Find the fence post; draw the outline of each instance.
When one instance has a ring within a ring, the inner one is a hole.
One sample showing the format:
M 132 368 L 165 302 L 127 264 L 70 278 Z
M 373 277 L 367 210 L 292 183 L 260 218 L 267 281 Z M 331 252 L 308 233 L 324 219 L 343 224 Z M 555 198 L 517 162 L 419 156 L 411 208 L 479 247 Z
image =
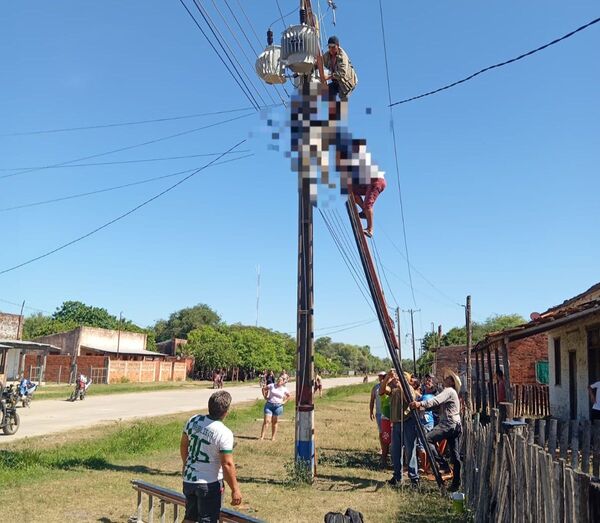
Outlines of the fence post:
M 564 421 L 560 426 L 559 435 L 560 433 L 560 456 L 563 460 L 567 460 L 567 455 L 569 439 L 569 421 Z
M 61 382 L 62 365 L 59 365 L 58 378 L 57 384 L 60 384 Z
M 538 427 L 537 442 L 539 446 L 543 449 L 545 449 L 546 441 L 546 421 L 542 419 L 538 419 L 537 421 Z
M 548 452 L 553 459 L 556 453 L 557 443 L 557 429 L 558 419 L 553 418 L 548 421 Z
M 571 426 L 571 452 L 572 450 L 571 459 L 571 466 L 574 470 L 579 468 L 579 420 L 571 420 L 570 424 Z
M 593 476 L 597 477 L 600 476 L 600 420 L 593 420 L 593 447 L 592 468 Z
M 590 446 L 591 438 L 591 425 L 589 420 L 581 420 L 582 432 L 582 464 L 581 469 L 583 473 L 589 473 Z

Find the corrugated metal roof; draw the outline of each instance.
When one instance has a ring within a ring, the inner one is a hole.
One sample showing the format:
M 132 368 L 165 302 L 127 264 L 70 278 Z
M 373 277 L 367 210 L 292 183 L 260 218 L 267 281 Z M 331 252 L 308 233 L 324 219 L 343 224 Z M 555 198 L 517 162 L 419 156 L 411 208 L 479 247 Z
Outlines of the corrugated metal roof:
M 58 352 L 62 352 L 60 348 L 52 345 L 51 344 L 36 342 L 28 340 L 20 340 L 0 339 L 0 344 L 1 348 L 10 348 L 30 350 L 49 350 Z
M 117 352 L 117 348 L 98 348 L 82 345 L 80 349 L 84 349 L 96 351 L 104 353 L 129 355 L 152 356 L 162 357 L 166 357 L 168 355 L 158 352 L 156 352 L 143 349 L 131 350 L 120 348 Z

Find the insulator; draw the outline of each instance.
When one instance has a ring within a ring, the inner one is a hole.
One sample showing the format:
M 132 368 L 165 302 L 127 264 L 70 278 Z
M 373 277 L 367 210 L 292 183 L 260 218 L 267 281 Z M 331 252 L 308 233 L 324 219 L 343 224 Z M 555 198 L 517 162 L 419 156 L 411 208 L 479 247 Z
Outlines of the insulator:
M 269 45 L 258 57 L 255 64 L 255 69 L 258 76 L 268 84 L 281 84 L 286 83 L 285 68 L 280 58 L 281 54 L 281 46 Z
M 299 12 L 300 16 L 300 24 L 306 24 L 307 20 L 307 12 L 305 8 L 301 8 Z
M 298 74 L 310 74 L 314 67 L 319 51 L 319 38 L 316 30 L 305 24 L 288 27 L 282 34 L 281 45 L 281 59 L 285 65 Z
M 274 45 L 273 44 L 273 33 L 271 29 L 270 28 L 267 32 L 267 42 L 268 46 Z

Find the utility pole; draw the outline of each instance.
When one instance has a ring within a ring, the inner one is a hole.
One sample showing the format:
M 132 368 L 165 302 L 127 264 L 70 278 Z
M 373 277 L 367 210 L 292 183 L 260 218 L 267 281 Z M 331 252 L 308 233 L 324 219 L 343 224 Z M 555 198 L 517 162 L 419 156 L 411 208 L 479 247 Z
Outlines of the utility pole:
M 123 312 L 121 310 L 119 317 L 118 333 L 117 348 L 117 359 L 119 358 L 120 344 L 121 333 L 122 321 Z
M 402 357 L 401 356 L 401 334 L 400 313 L 400 309 L 398 306 L 396 309 L 396 320 L 397 328 L 398 350 L 398 358 L 401 362 Z
M 416 374 L 417 372 L 416 363 L 416 350 L 415 346 L 414 323 L 414 313 L 416 312 L 420 312 L 420 308 L 419 310 L 408 309 L 410 310 L 406 310 L 403 312 L 409 312 L 411 317 L 411 335 L 412 341 L 413 363 L 413 374 L 417 375 Z
M 296 413 L 295 442 L 295 462 L 304 466 L 312 482 L 316 466 L 314 438 L 314 409 L 313 386 L 314 377 L 313 316 L 313 208 L 310 191 L 310 177 L 300 170 L 299 191 L 298 288 L 297 336 Z M 310 86 L 311 78 L 310 74 L 301 76 L 300 93 L 300 104 L 291 103 L 292 111 L 296 110 L 299 117 L 294 118 L 292 113 L 292 140 L 296 140 L 303 136 L 303 130 L 309 120 L 310 110 Z M 310 0 L 300 0 L 300 23 L 315 27 L 313 14 Z M 321 82 L 325 82 L 321 57 L 317 56 L 317 66 L 320 71 Z
M 466 322 L 467 348 L 467 360 L 466 371 L 467 377 L 466 382 L 466 403 L 468 411 L 472 413 L 472 399 L 471 395 L 472 389 L 472 366 L 471 362 L 472 340 L 472 331 L 471 308 L 471 296 L 469 295 L 466 299 L 466 306 L 465 310 Z

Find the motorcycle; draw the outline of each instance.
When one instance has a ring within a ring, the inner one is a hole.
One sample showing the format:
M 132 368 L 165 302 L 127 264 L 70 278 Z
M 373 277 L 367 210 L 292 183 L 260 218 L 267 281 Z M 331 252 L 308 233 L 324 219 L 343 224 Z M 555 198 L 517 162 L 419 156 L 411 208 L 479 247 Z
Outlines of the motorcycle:
M 33 397 L 33 394 L 39 385 L 24 379 L 21 382 L 18 389 L 19 401 L 21 401 L 23 407 L 29 407 Z
M 77 379 L 75 387 L 73 391 L 67 401 L 75 402 L 79 397 L 80 400 L 84 400 L 88 389 L 92 382 L 90 378 L 85 383 L 78 379 Z
M 1 415 L 0 420 L 0 425 L 5 435 L 12 435 L 16 433 L 20 424 L 20 420 L 17 411 L 17 404 L 19 400 L 18 391 L 11 385 L 2 390 L 0 398 L 0 411 Z

